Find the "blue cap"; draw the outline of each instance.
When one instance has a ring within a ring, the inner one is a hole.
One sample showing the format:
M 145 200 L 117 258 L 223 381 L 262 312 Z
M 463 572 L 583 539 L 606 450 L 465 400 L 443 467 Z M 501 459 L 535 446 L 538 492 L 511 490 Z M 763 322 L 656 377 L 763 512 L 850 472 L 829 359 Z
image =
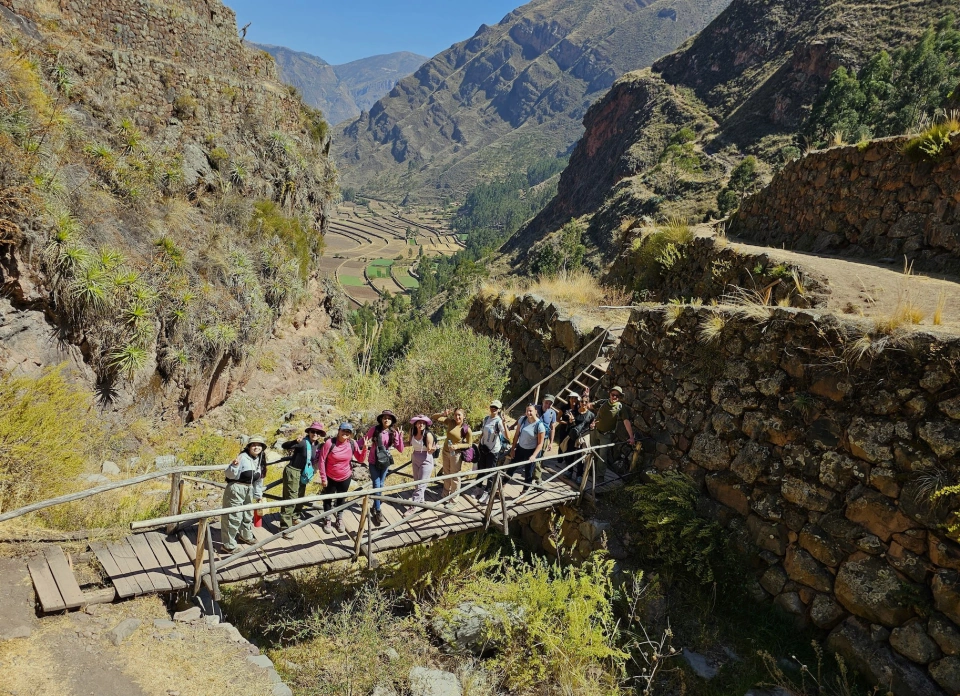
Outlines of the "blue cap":
M 348 422 L 344 422 L 340 424 L 338 429 L 347 431 L 352 432 L 354 431 L 354 428 L 352 424 Z

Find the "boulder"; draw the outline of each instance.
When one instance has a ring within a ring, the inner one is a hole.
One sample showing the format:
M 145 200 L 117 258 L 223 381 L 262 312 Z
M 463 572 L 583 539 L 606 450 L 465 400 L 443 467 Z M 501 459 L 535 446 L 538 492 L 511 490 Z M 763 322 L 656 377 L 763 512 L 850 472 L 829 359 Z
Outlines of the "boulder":
M 960 452 L 960 423 L 937 421 L 923 424 L 918 429 L 919 435 L 941 459 L 946 460 Z
M 944 614 L 956 624 L 960 624 L 960 579 L 958 579 L 958 572 L 953 570 L 940 570 L 934 575 L 931 585 L 935 608 Z
M 470 653 L 479 656 L 488 650 L 496 649 L 498 636 L 502 635 L 504 619 L 514 623 L 522 620 L 521 612 L 505 605 L 498 605 L 492 610 L 472 602 L 463 602 L 450 612 L 438 613 L 431 622 L 431 630 L 444 644 L 445 648 L 452 653 Z
M 955 656 L 960 656 L 960 628 L 945 616 L 934 613 L 930 618 L 928 624 L 928 633 L 932 637 L 939 647 L 946 655 Z
M 681 656 L 694 673 L 700 678 L 708 680 L 713 679 L 719 672 L 718 668 L 708 662 L 706 657 L 684 647 L 681 652 Z
M 762 575 L 759 582 L 762 588 L 774 596 L 779 595 L 782 591 L 788 579 L 786 573 L 782 567 L 778 565 L 773 565 Z
M 850 617 L 833 630 L 827 640 L 827 647 L 840 655 L 855 669 L 863 675 L 871 682 L 890 688 L 896 696 L 944 696 L 936 684 L 918 667 L 892 651 L 888 645 L 876 642 L 871 638 L 868 626 L 854 617 Z
M 837 567 L 845 556 L 839 545 L 821 527 L 811 524 L 807 524 L 800 533 L 798 542 L 801 547 L 822 563 L 830 567 Z
M 939 659 L 942 655 L 938 646 L 925 630 L 922 623 L 918 621 L 914 621 L 903 626 L 892 629 L 889 641 L 892 647 L 900 654 L 914 662 L 922 664 L 927 664 Z
M 810 484 L 803 480 L 792 476 L 785 476 L 782 484 L 781 493 L 787 501 L 806 509 L 818 512 L 826 512 L 835 496 L 834 492 L 822 487 Z
M 199 607 L 191 607 L 183 611 L 177 612 L 173 615 L 173 620 L 179 622 L 189 622 L 199 620 L 202 615 L 202 611 Z
M 960 693 L 960 658 L 953 656 L 948 656 L 930 665 L 930 673 L 940 686 L 944 688 L 948 693 L 953 694 Z
M 856 457 L 872 463 L 888 462 L 893 460 L 893 453 L 890 446 L 895 434 L 894 424 L 888 421 L 871 422 L 859 417 L 852 421 L 847 431 L 847 436 L 851 453 Z
M 888 542 L 894 533 L 900 533 L 914 528 L 918 525 L 911 520 L 899 510 L 894 502 L 879 492 L 872 490 L 864 490 L 861 495 L 852 500 L 846 507 L 845 515 L 848 519 L 861 525 L 883 541 Z
M 709 433 L 700 433 L 694 438 L 689 455 L 692 460 L 704 468 L 713 471 L 719 471 L 729 469 L 731 458 L 728 444 L 724 441 Z
M 104 461 L 101 465 L 101 474 L 108 476 L 115 476 L 121 473 L 119 466 L 115 463 L 111 461 Z
M 850 612 L 871 622 L 893 627 L 901 625 L 914 616 L 913 608 L 904 604 L 902 597 L 904 584 L 893 569 L 879 558 L 871 557 L 844 563 L 841 567 L 835 581 L 835 595 L 839 602 Z
M 818 594 L 814 599 L 810 607 L 810 617 L 812 622 L 818 627 L 824 629 L 831 629 L 839 623 L 844 617 L 846 613 L 842 607 L 833 599 L 831 595 L 822 594 Z
M 141 624 L 141 620 L 131 618 L 123 621 L 106 633 L 107 639 L 115 646 L 119 646 L 124 640 L 128 638 L 138 629 Z
M 410 669 L 409 678 L 411 696 L 463 696 L 462 688 L 456 675 L 449 672 L 418 667 Z
M 767 468 L 770 457 L 769 448 L 751 440 L 740 450 L 730 465 L 730 469 L 747 484 L 753 484 L 756 480 Z
M 790 579 L 824 593 L 830 593 L 833 589 L 833 576 L 813 558 L 811 554 L 795 545 L 790 545 L 787 550 L 784 563 L 784 567 Z

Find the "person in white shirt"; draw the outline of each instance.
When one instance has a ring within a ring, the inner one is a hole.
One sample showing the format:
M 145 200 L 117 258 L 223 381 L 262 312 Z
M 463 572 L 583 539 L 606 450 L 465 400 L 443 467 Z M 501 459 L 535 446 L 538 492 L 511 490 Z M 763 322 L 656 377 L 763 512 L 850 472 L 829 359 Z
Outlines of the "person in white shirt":
M 481 427 L 481 433 L 479 447 L 479 459 L 477 467 L 478 471 L 496 467 L 503 444 L 501 437 L 509 438 L 509 430 L 501 413 L 502 401 L 495 400 L 490 403 L 490 414 L 484 418 Z M 488 501 L 493 479 L 488 479 L 481 487 L 482 493 L 478 501 L 481 505 Z

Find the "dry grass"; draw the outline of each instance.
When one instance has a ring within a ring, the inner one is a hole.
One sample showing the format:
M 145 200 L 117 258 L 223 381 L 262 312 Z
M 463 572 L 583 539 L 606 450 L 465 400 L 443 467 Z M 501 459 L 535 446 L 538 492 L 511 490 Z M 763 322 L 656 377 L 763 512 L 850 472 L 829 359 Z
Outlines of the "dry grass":
M 727 322 L 726 318 L 720 314 L 712 314 L 700 323 L 698 335 L 699 339 L 702 344 L 712 344 L 718 340 L 722 334 Z
M 633 295 L 623 288 L 602 286 L 596 276 L 584 270 L 562 272 L 554 277 L 527 278 L 511 277 L 504 283 L 484 285 L 479 292 L 480 298 L 487 303 L 497 298 L 507 303 L 524 294 L 534 294 L 565 309 L 574 315 L 581 327 L 587 329 L 602 323 L 622 323 L 628 319 L 630 310 L 601 310 L 600 306 L 629 306 Z
M 941 290 L 938 295 L 936 307 L 933 314 L 932 320 L 933 324 L 937 326 L 942 325 L 943 321 L 943 315 L 947 299 L 946 290 Z

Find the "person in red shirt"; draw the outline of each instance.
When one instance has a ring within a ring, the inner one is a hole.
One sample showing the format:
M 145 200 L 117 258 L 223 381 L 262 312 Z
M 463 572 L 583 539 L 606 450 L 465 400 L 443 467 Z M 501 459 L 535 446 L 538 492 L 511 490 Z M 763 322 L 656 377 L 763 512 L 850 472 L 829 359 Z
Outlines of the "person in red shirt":
M 324 495 L 348 492 L 352 480 L 352 461 L 363 462 L 366 452 L 365 447 L 353 440 L 354 428 L 348 421 L 340 424 L 336 436 L 326 441 L 320 449 L 318 460 L 317 472 L 321 480 Z M 325 518 L 323 528 L 326 533 L 330 533 L 333 526 L 338 532 L 343 532 L 343 511 L 337 513 L 335 523 L 331 524 L 330 517 Z M 342 505 L 343 501 L 323 500 L 324 512 L 330 511 L 333 507 Z

